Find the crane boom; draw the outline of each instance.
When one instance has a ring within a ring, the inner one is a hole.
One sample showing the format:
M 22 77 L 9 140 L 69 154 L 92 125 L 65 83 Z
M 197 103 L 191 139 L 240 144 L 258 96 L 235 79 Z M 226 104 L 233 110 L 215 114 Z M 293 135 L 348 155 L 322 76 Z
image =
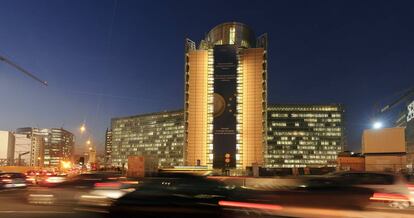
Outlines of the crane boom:
M 396 106 L 400 103 L 408 98 L 410 98 L 413 94 L 414 96 L 414 87 L 412 88 L 411 88 L 406 92 L 399 98 L 394 101 L 391 103 L 383 107 L 380 111 L 380 113 L 383 113 L 391 109 L 395 106 Z
M 27 76 L 28 76 L 35 80 L 39 82 L 43 85 L 46 86 L 48 85 L 47 81 L 44 81 L 40 79 L 36 76 L 23 68 L 18 65 L 10 60 L 0 55 L 0 61 L 2 61 L 9 65 L 13 67 Z

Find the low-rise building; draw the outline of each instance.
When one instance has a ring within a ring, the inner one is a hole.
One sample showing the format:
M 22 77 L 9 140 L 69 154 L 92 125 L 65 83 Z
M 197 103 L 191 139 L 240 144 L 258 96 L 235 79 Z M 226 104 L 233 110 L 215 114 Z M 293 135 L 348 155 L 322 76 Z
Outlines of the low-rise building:
M 401 127 L 395 127 L 393 128 L 374 129 L 364 130 L 362 138 L 362 152 L 365 157 L 365 171 L 382 171 L 399 172 L 406 169 L 406 153 L 405 132 L 405 128 Z
M 361 153 L 347 152 L 342 152 L 338 155 L 337 162 L 337 171 L 365 171 L 365 158 Z

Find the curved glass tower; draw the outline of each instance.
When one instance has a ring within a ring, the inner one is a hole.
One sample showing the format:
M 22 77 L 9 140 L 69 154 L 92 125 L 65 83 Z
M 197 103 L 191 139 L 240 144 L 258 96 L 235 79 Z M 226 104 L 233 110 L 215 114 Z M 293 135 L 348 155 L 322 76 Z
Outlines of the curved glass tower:
M 229 22 L 218 25 L 208 32 L 204 40 L 202 40 L 197 48 L 193 41 L 186 39 L 185 48 L 185 157 L 185 165 L 196 166 L 206 166 L 210 168 L 228 170 L 242 170 L 254 165 L 262 165 L 266 144 L 267 70 L 267 34 L 255 38 L 254 32 L 245 24 L 234 22 Z

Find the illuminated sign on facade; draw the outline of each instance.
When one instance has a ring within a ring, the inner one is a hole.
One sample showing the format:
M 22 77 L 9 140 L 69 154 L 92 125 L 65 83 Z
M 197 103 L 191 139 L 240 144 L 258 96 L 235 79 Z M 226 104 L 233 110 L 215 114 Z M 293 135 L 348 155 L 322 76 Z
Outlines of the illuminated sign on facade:
M 214 135 L 213 140 L 213 149 L 214 153 L 213 166 L 215 168 L 232 167 L 232 168 L 236 167 L 236 163 L 235 159 L 236 153 L 236 90 L 237 84 L 236 80 L 237 68 L 237 47 L 230 45 L 219 45 L 214 47 L 214 114 L 213 131 Z
M 407 122 L 408 122 L 414 118 L 414 101 L 410 103 L 407 107 L 408 111 L 407 118 Z

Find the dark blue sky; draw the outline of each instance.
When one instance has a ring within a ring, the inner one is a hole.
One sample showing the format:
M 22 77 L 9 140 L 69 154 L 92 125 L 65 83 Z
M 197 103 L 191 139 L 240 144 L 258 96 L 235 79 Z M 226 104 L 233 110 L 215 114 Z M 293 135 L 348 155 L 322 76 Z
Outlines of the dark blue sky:
M 361 131 L 368 126 L 376 103 L 386 103 L 414 84 L 414 5 L 407 1 L 283 1 L 173 1 L 81 0 L 2 0 L 0 8 L 0 54 L 5 55 L 49 82 L 50 86 L 45 88 L 0 62 L 0 129 L 9 131 L 22 126 L 62 127 L 77 133 L 78 144 L 84 143 L 85 137 L 78 134 L 78 126 L 85 120 L 95 141 L 102 147 L 104 131 L 110 124 L 111 117 L 182 108 L 183 102 L 183 48 L 184 38 L 188 37 L 198 42 L 213 27 L 221 22 L 236 21 L 245 23 L 253 28 L 257 35 L 265 32 L 269 33 L 269 78 L 268 87 L 270 103 L 343 103 L 346 108 L 347 131 L 349 146 L 354 149 L 359 149 Z

